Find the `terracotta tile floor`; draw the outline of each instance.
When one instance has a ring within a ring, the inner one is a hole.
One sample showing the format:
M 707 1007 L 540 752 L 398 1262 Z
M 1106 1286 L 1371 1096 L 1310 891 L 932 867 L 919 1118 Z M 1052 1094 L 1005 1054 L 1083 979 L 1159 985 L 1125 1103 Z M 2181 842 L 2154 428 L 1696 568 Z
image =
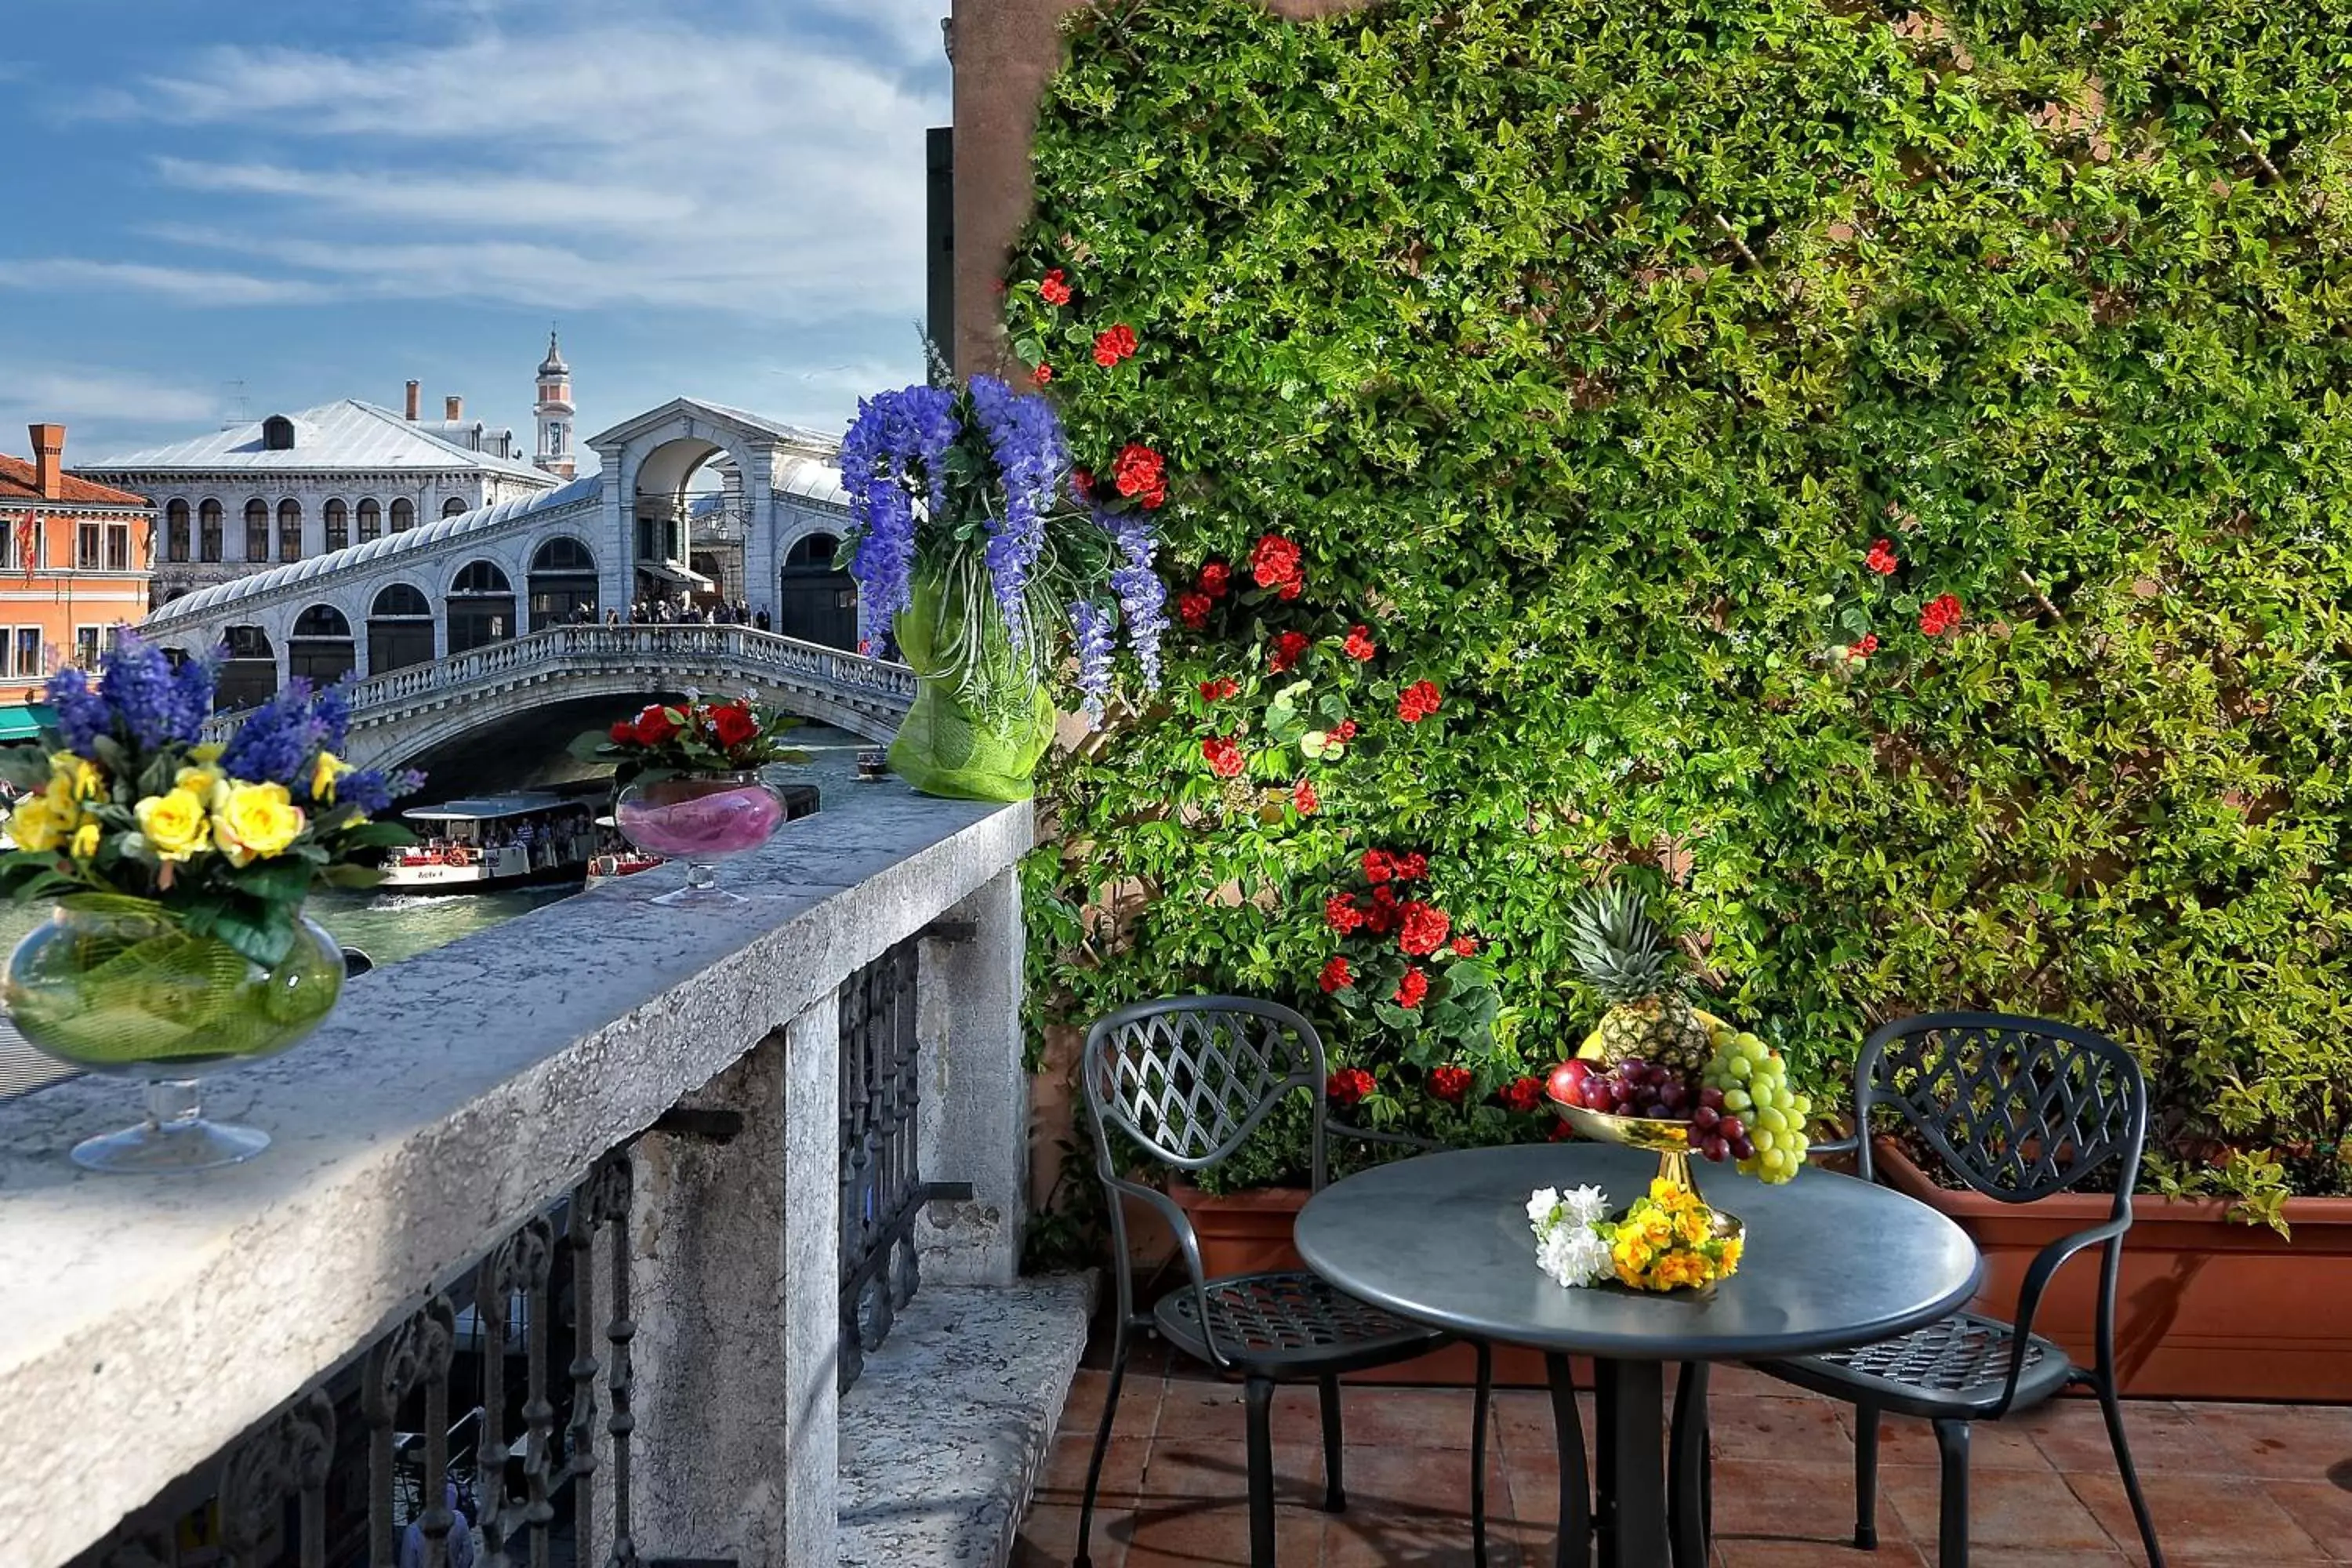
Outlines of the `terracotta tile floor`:
M 1884 1435 L 1878 1552 L 1852 1550 L 1851 1431 L 1846 1409 L 1739 1369 L 1718 1369 L 1711 1402 L 1717 1461 L 1717 1568 L 1926 1568 L 1933 1563 L 1938 1491 L 1932 1437 L 1924 1424 L 1890 1417 Z M 2352 1562 L 2352 1408 L 2132 1403 L 2126 1419 L 2172 1568 L 2256 1563 L 2281 1568 Z M 1467 1512 L 1470 1396 L 1466 1391 L 1350 1385 L 1342 1396 L 1348 1510 L 1324 1515 L 1318 1405 L 1311 1385 L 1280 1390 L 1274 1415 L 1281 1568 L 1450 1568 L 1471 1563 Z M 1248 1563 L 1245 1463 L 1240 1388 L 1146 1360 L 1129 1371 L 1092 1534 L 1094 1568 L 1214 1568 Z M 2071 1398 L 2019 1419 L 1978 1426 L 1973 1441 L 1972 1568 L 2117 1568 L 2143 1562 L 2095 1404 Z M 1550 1568 L 1558 1475 L 1548 1399 L 1538 1390 L 1498 1390 L 1489 1450 L 1490 1562 L 1494 1568 Z M 1019 1568 L 1070 1563 L 1088 1449 L 1108 1378 L 1095 1366 L 1081 1373 L 1015 1552 Z

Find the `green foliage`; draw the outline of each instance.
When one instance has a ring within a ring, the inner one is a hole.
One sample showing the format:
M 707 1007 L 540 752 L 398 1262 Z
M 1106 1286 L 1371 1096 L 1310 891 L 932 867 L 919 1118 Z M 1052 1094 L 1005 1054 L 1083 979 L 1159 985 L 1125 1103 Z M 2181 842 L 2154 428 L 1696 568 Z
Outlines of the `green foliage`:
M 1242 589 L 1171 642 L 1169 690 L 1051 778 L 1066 851 L 1033 906 L 1052 992 L 1076 1016 L 1192 985 L 1273 995 L 1309 1009 L 1412 1124 L 1448 1118 L 1379 1017 L 1334 1005 L 1315 982 L 1334 944 L 1320 906 L 1368 846 L 1424 850 L 1444 908 L 1486 944 L 1502 1005 L 1475 1068 L 1481 1093 L 1570 1050 L 1599 1007 L 1570 974 L 1560 912 L 1604 866 L 1673 897 L 1707 1005 L 1786 1049 L 1818 1095 L 1876 1020 L 1935 1006 L 1989 1005 L 2084 1020 L 2126 1041 L 2150 1070 L 2162 1116 L 2156 1180 L 2173 1191 L 2343 1192 L 2352 1027 L 2344 944 L 2352 934 L 2352 5 L 2164 0 L 1979 0 L 1934 14 L 1825 0 L 1407 0 L 1316 25 L 1282 22 L 1248 0 L 1111 0 L 1077 16 L 1035 143 L 1039 208 L 1008 279 L 1012 342 L 1050 363 L 1078 462 L 1103 472 L 1130 441 L 1166 454 L 1163 570 L 1179 583 L 1223 560 Z M 1301 546 L 1305 590 L 1294 601 L 1247 589 L 1244 562 L 1267 532 Z M 1334 753 L 1292 732 L 1340 679 L 1362 737 Z M 1268 639 L 1286 629 L 1318 639 L 1294 696 L 1265 679 Z M 1445 694 L 1438 717 L 1408 725 L 1388 705 L 1423 679 Z M 1105 369 L 1086 350 L 1112 323 L 1134 329 L 1140 352 Z M 1360 619 L 1381 651 L 1350 671 L 1331 643 Z M 1243 774 L 1214 776 L 1202 741 L 1238 742 Z M 1222 676 L 1245 689 L 1214 712 L 1192 689 Z M 1281 806 L 1295 775 L 1313 781 L 1319 812 Z M 1057 308 L 1037 288 L 1055 268 L 1077 292 Z M 1543 1123 L 1486 1106 L 1507 1136 Z

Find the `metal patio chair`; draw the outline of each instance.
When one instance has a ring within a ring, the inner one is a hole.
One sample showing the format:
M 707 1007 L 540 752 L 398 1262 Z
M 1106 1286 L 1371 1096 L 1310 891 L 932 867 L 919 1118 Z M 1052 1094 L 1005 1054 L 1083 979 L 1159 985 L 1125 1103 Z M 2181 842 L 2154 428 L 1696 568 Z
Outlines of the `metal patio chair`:
M 1854 1134 L 1812 1151 L 1853 1152 L 1862 1178 L 1871 1179 L 1873 1112 L 1890 1111 L 1972 1190 L 2005 1203 L 2023 1205 L 2069 1190 L 2112 1163 L 2116 1191 L 2109 1218 L 2043 1247 L 2027 1270 L 2014 1324 L 1965 1310 L 1895 1339 L 1827 1354 L 1759 1364 L 1759 1371 L 1857 1406 L 1855 1546 L 1874 1549 L 1879 1416 L 1887 1410 L 1931 1420 L 1941 1457 L 1940 1568 L 1964 1568 L 1968 1558 L 1969 1440 L 1971 1424 L 2029 1409 L 2077 1384 L 2095 1391 L 2151 1568 L 2164 1562 L 2122 1427 L 2115 1373 L 2115 1304 L 2121 1256 L 2149 1116 L 2146 1080 L 2122 1047 L 2092 1031 L 2042 1019 L 1951 1011 L 1888 1023 L 1869 1037 L 1856 1067 Z M 2043 1293 L 2062 1265 L 2095 1244 L 2102 1253 L 2095 1332 L 2096 1365 L 2076 1366 L 2060 1345 L 2031 1331 Z
M 1339 1376 L 1409 1359 L 1450 1342 L 1451 1335 L 1396 1317 L 1340 1292 L 1304 1269 L 1205 1279 L 1197 1237 L 1181 1208 L 1166 1193 L 1119 1175 L 1109 1140 L 1114 1127 L 1165 1164 L 1189 1173 L 1209 1169 L 1233 1154 L 1282 1100 L 1301 1088 L 1312 1094 L 1311 1182 L 1318 1192 L 1326 1182 L 1327 1059 L 1318 1035 L 1304 1016 L 1277 1004 L 1231 996 L 1185 996 L 1131 1005 L 1095 1023 L 1087 1038 L 1081 1069 L 1111 1221 L 1118 1301 L 1112 1367 L 1086 1480 L 1074 1568 L 1088 1568 L 1092 1512 L 1129 1355 L 1137 1335 L 1156 1332 L 1184 1354 L 1245 1380 L 1252 1568 L 1275 1568 L 1275 1525 L 1270 1407 L 1277 1382 L 1314 1380 L 1319 1388 L 1328 1512 L 1345 1510 Z M 1190 1280 L 1139 1310 L 1122 1199 L 1141 1201 L 1169 1225 L 1181 1248 Z M 1478 1343 L 1471 1499 L 1475 1560 L 1486 1563 L 1484 1506 L 1485 1446 L 1491 1386 L 1491 1349 Z

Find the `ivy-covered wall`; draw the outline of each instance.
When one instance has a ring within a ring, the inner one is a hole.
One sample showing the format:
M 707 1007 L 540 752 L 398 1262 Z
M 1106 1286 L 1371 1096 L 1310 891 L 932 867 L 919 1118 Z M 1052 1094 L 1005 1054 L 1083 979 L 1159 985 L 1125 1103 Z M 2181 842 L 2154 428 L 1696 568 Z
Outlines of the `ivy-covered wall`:
M 1055 394 L 1097 485 L 1164 484 L 1165 573 L 1191 597 L 1162 692 L 1131 699 L 1049 782 L 1062 847 L 1030 876 L 1042 1005 L 1068 1019 L 1164 991 L 1208 987 L 1286 998 L 1325 1022 L 1370 1117 L 1475 1138 L 1543 1136 L 1519 1080 L 1571 1047 L 1597 1009 L 1568 974 L 1559 919 L 1569 895 L 1607 867 L 1666 891 L 1714 1007 L 1832 1074 L 1876 1020 L 1927 1007 L 1981 1005 L 2089 1020 L 2131 1044 L 2158 1087 L 2165 1182 L 2248 1194 L 2352 1190 L 2344 1159 L 2352 1025 L 2352 3 L 2007 0 L 1927 13 L 1852 0 L 1405 0 L 1318 23 L 1278 20 L 1247 0 L 1113 0 L 1074 17 L 1034 148 L 1038 209 L 1007 274 L 1010 341 Z M 1414 952 L 1397 910 L 1444 910 L 1444 941 Z M 1372 850 L 1426 860 L 1421 879 L 1366 876 Z

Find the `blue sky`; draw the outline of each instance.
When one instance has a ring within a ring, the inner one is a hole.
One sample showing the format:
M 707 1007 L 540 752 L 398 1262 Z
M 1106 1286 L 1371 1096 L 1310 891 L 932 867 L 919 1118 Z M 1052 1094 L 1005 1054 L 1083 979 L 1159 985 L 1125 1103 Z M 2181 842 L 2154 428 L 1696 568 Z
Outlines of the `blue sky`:
M 920 377 L 925 129 L 950 117 L 939 0 L 383 0 L 324 5 L 270 0 L 65 0 L 10 7 L 0 44 L 0 451 L 23 453 L 26 421 L 54 417 L 69 425 L 68 463 L 213 427 L 242 407 L 252 417 L 350 395 L 397 407 L 406 379 L 421 380 L 430 416 L 449 393 L 466 396 L 467 416 L 528 429 L 533 375 L 551 321 L 560 322 L 583 431 L 592 432 L 686 393 L 831 429 L 845 423 L 859 394 Z

